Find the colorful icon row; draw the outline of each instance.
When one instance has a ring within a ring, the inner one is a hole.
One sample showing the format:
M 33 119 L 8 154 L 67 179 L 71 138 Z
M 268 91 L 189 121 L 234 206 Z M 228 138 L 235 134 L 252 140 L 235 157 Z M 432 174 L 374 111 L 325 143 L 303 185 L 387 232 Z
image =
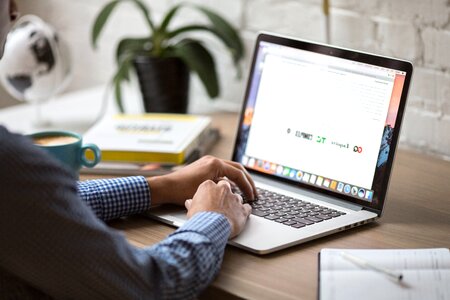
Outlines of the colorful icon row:
M 275 174 L 282 177 L 290 178 L 297 181 L 325 188 L 345 194 L 349 194 L 367 201 L 372 201 L 373 197 L 373 191 L 341 182 L 336 180 L 329 179 L 318 175 L 308 173 L 288 167 L 265 161 L 245 156 L 243 156 L 241 163 L 248 167 L 262 171 L 266 173 Z

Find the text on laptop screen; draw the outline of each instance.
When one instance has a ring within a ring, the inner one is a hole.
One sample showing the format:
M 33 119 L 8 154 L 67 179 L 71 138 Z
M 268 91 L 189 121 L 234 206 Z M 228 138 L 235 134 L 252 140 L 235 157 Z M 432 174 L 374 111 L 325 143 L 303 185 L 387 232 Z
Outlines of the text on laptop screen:
M 248 168 L 253 169 L 324 189 L 369 202 L 377 201 L 376 196 L 377 190 L 381 185 L 383 168 L 387 161 L 405 77 L 405 72 L 275 44 L 267 42 L 260 42 L 246 102 L 245 114 L 241 130 L 242 137 L 237 154 L 237 159 Z

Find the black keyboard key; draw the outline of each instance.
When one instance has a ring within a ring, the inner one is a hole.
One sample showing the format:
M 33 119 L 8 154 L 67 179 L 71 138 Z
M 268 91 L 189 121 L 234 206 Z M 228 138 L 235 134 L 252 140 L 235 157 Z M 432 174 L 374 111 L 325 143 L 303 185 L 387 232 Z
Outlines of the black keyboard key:
M 307 225 L 303 224 L 304 223 L 297 223 L 290 226 L 296 228 L 301 228 Z
M 296 224 L 298 222 L 291 220 L 287 220 L 289 221 L 284 222 L 284 224 L 289 226 L 292 225 Z
M 256 209 L 253 209 L 252 212 L 252 214 L 257 216 L 264 217 L 270 214 L 267 212 Z
M 322 219 L 317 218 L 313 216 L 311 217 L 306 217 L 305 219 L 312 221 L 315 223 L 323 221 Z
M 266 215 L 265 218 L 270 220 L 274 220 L 280 218 L 279 216 L 273 215 Z
M 279 218 L 274 220 L 275 221 L 279 223 L 283 223 L 287 221 L 289 221 L 289 219 L 282 217 Z
M 294 218 L 293 221 L 295 221 L 299 223 L 304 223 L 302 224 L 309 225 L 313 224 L 315 223 L 311 221 L 303 218 Z
M 325 220 L 331 219 L 331 217 L 326 215 L 318 215 L 315 217 Z

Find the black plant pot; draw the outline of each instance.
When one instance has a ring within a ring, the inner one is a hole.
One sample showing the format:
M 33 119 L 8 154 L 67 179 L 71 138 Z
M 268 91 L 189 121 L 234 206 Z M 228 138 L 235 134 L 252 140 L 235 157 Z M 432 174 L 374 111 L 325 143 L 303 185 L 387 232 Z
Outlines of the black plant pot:
M 145 112 L 175 113 L 186 113 L 188 104 L 189 78 L 189 70 L 185 63 L 180 59 L 176 58 L 156 58 L 145 56 L 139 56 L 134 59 L 134 64 L 138 77 L 144 104 Z

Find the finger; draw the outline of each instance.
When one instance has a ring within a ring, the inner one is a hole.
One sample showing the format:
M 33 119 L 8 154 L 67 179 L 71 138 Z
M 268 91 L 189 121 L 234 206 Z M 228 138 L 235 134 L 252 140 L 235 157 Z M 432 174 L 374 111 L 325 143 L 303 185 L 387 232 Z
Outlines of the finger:
M 252 207 L 248 204 L 247 203 L 243 205 L 244 209 L 244 211 L 247 217 L 249 217 L 251 213 L 252 209 Z
M 230 190 L 231 192 L 231 185 L 229 181 L 225 179 L 220 180 L 217 184 L 218 186 L 221 185 L 227 186 Z
M 185 206 L 187 210 L 189 210 L 192 204 L 192 199 L 187 199 L 185 202 Z
M 251 186 L 253 191 L 253 197 L 249 199 L 255 199 L 257 196 L 257 191 L 256 186 L 251 176 L 242 164 L 233 161 L 225 160 L 224 162 L 236 168 L 237 168 L 243 172 Z
M 255 193 L 254 194 L 254 189 L 251 183 L 243 170 L 228 163 L 224 163 L 223 165 L 223 169 L 224 175 L 228 177 L 230 179 L 237 184 L 237 185 L 248 199 L 254 199 Z
M 241 195 L 237 194 L 234 195 L 236 195 L 238 200 L 241 205 L 242 203 L 243 205 L 244 201 Z

